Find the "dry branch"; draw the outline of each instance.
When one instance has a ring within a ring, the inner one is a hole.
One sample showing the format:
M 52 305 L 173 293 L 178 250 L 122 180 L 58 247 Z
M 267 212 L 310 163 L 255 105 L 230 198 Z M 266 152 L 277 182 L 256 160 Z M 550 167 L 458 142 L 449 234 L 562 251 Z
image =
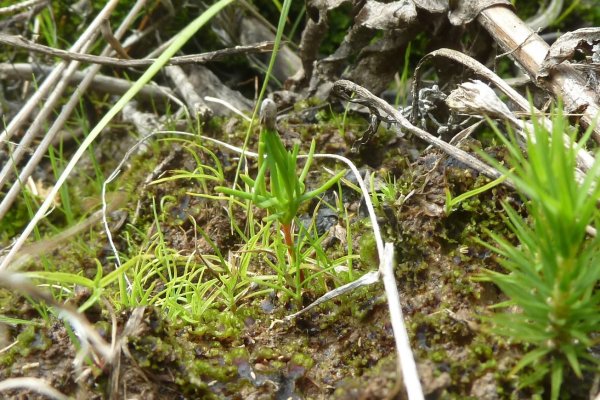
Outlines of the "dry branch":
M 478 22 L 483 26 L 503 49 L 518 63 L 522 66 L 533 81 L 540 83 L 547 89 L 563 100 L 567 113 L 582 113 L 582 122 L 587 126 L 594 126 L 594 122 L 600 112 L 600 108 L 597 102 L 597 97 L 593 89 L 587 86 L 585 77 L 572 66 L 564 63 L 556 66 L 548 78 L 538 81 L 538 76 L 540 69 L 549 50 L 548 44 L 508 8 L 504 7 L 493 6 L 482 11 L 477 18 Z M 595 125 L 593 135 L 596 142 L 600 143 L 600 125 Z
M 58 49 L 38 44 L 18 35 L 9 35 L 0 33 L 0 44 L 20 48 L 26 50 L 61 58 L 65 60 L 84 62 L 122 68 L 148 67 L 156 60 L 152 58 L 142 59 L 121 59 L 112 57 L 100 56 Z M 168 65 L 174 65 L 197 64 L 221 60 L 227 57 L 242 54 L 252 54 L 268 52 L 273 49 L 273 41 L 264 41 L 258 43 L 242 46 L 238 46 L 199 54 L 174 57 L 170 60 Z
M 4 15 L 9 14 L 28 8 L 41 5 L 45 6 L 48 2 L 48 0 L 25 0 L 25 1 L 5 7 L 0 8 L 0 15 Z
M 201 119 L 202 121 L 212 117 L 212 111 L 196 91 L 188 76 L 180 66 L 170 66 L 165 68 L 165 73 L 171 80 L 185 101 L 192 117 Z
M 100 26 L 101 33 L 104 39 L 121 58 L 126 59 L 130 59 L 130 58 L 126 51 L 121 44 L 119 40 L 113 33 L 110 24 L 109 20 L 105 20 Z
M 466 152 L 451 145 L 446 142 L 415 126 L 408 121 L 399 110 L 392 106 L 382 99 L 374 95 L 364 88 L 352 82 L 345 80 L 338 80 L 334 85 L 332 89 L 332 93 L 348 101 L 360 104 L 368 108 L 374 114 L 384 121 L 398 124 L 402 130 L 407 131 L 421 139 L 431 144 L 465 164 L 492 179 L 496 179 L 501 176 L 500 172 L 493 168 Z M 505 181 L 505 184 L 513 187 L 510 182 Z
M 19 79 L 29 81 L 35 80 L 39 82 L 42 78 L 52 72 L 53 67 L 46 65 L 19 63 L 14 64 L 0 63 L 0 79 L 13 80 Z M 116 78 L 98 74 L 93 77 L 89 87 L 95 91 L 116 95 L 122 95 L 132 86 L 132 82 L 124 79 Z M 138 93 L 137 98 L 144 101 L 148 101 L 168 98 L 175 95 L 171 89 L 165 86 L 153 85 L 148 84 Z M 70 78 L 69 84 L 75 85 L 81 82 L 85 77 L 89 75 L 88 70 L 75 72 Z

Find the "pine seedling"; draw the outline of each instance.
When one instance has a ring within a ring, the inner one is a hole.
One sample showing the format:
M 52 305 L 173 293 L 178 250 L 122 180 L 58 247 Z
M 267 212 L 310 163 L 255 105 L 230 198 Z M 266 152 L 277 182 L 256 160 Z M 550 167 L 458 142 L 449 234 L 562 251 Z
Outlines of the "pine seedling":
M 597 334 L 600 330 L 600 293 L 596 290 L 600 276 L 600 238 L 588 236 L 589 227 L 598 225 L 598 211 L 600 162 L 596 161 L 592 168 L 578 178 L 576 171 L 576 152 L 590 136 L 591 127 L 578 144 L 567 144 L 564 135 L 569 126 L 559 107 L 553 119 L 553 127 L 550 133 L 534 116 L 533 126 L 526 143 L 527 157 L 522 154 L 513 134 L 508 140 L 494 128 L 509 150 L 511 170 L 496 163 L 497 167 L 514 183 L 518 191 L 524 195 L 528 218 L 524 219 L 508 204 L 504 204 L 509 224 L 519 243 L 515 244 L 491 232 L 497 246 L 486 245 L 500 256 L 500 263 L 509 273 L 487 271 L 484 279 L 489 280 L 499 286 L 509 299 L 496 307 L 511 307 L 517 311 L 497 314 L 492 318 L 497 332 L 519 342 L 531 345 L 530 349 L 513 369 L 513 374 L 527 366 L 533 368 L 533 382 L 550 377 L 551 399 L 558 399 L 565 374 L 569 369 L 581 379 L 583 367 L 598 366 L 598 360 L 589 353 L 589 348 L 598 342 Z
M 295 144 L 290 152 L 284 146 L 277 130 L 276 121 L 276 105 L 271 99 L 265 99 L 261 106 L 260 117 L 261 129 L 258 148 L 258 170 L 255 180 L 246 175 L 240 176 L 251 191 L 245 191 L 224 187 L 216 187 L 217 191 L 240 199 L 252 201 L 257 207 L 268 210 L 269 214 L 267 221 L 275 220 L 279 222 L 292 263 L 298 266 L 297 277 L 297 288 L 303 280 L 299 265 L 296 261 L 296 253 L 293 236 L 292 224 L 301 205 L 305 202 L 322 194 L 332 186 L 344 175 L 344 170 L 338 173 L 316 189 L 306 192 L 305 180 L 311 166 L 315 149 L 315 141 L 313 140 L 303 168 L 298 176 L 299 145 Z

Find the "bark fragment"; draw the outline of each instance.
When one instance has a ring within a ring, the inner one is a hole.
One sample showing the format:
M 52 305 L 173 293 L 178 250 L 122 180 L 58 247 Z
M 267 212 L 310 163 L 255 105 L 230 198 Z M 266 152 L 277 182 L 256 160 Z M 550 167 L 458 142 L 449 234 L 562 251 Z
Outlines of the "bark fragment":
M 580 51 L 588 55 L 592 56 L 592 62 L 594 56 L 600 58 L 594 49 L 598 49 L 600 42 L 600 28 L 596 27 L 592 28 L 583 28 L 572 32 L 568 32 L 558 38 L 556 42 L 552 44 L 537 74 L 537 79 L 547 77 L 552 69 L 565 61 L 572 60 L 577 52 Z
M 432 13 L 440 13 L 444 12 L 448 10 L 448 1 L 442 0 L 413 0 L 413 2 L 417 7 L 428 11 Z
M 381 30 L 396 29 L 402 29 L 414 22 L 417 16 L 415 5 L 411 1 L 405 0 L 397 1 L 387 4 L 372 0 L 368 0 L 356 17 L 355 20 L 356 25 L 368 28 Z
M 449 20 L 454 25 L 464 25 L 476 19 L 481 12 L 489 7 L 498 6 L 504 6 L 513 9 L 512 4 L 507 0 L 479 0 L 475 1 L 471 0 L 460 0 L 454 1 L 450 0 L 450 7 Z

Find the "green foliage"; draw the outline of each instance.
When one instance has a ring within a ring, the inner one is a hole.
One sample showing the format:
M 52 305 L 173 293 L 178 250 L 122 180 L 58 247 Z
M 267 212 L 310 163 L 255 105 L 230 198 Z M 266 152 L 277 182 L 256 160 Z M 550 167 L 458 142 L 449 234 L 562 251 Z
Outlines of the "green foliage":
M 459 204 L 468 199 L 472 197 L 480 194 L 492 189 L 493 188 L 506 180 L 507 176 L 508 175 L 504 175 L 487 184 L 464 193 L 460 195 L 453 198 L 448 188 L 445 188 L 446 200 L 444 208 L 445 213 L 447 216 L 451 214 Z
M 296 143 L 291 151 L 286 150 L 273 124 L 273 127 L 265 127 L 261 130 L 259 148 L 259 170 L 255 179 L 243 174 L 241 178 L 252 191 L 244 191 L 220 186 L 215 189 L 219 192 L 245 200 L 251 200 L 256 206 L 268 210 L 270 214 L 267 220 L 277 220 L 284 225 L 289 225 L 295 217 L 300 206 L 304 203 L 322 194 L 337 182 L 343 175 L 345 171 L 340 172 L 316 189 L 307 192 L 304 182 L 310 168 L 315 150 L 315 143 L 313 139 L 303 170 L 298 176 L 298 159 L 299 147 Z M 273 101 L 267 99 L 263 103 L 262 110 Z M 270 184 L 268 189 L 265 180 L 268 174 L 270 178 Z
M 275 264 L 270 265 L 277 273 L 279 281 L 285 280 L 288 286 L 294 289 L 290 294 L 300 306 L 302 289 L 308 281 L 305 276 L 302 261 L 304 257 L 300 252 L 300 246 L 294 245 L 292 222 L 296 216 L 301 205 L 306 202 L 322 194 L 337 182 L 346 171 L 341 171 L 319 187 L 311 191 L 306 191 L 305 181 L 311 165 L 315 150 L 315 141 L 313 140 L 303 168 L 298 176 L 298 169 L 299 145 L 295 144 L 290 152 L 285 148 L 277 131 L 275 122 L 276 110 L 274 102 L 267 98 L 261 105 L 261 120 L 263 124 L 259 140 L 258 163 L 258 170 L 255 180 L 247 175 L 240 175 L 249 190 L 242 190 L 219 186 L 215 188 L 218 192 L 243 200 L 250 201 L 258 207 L 268 210 L 269 214 L 265 222 L 279 221 L 290 259 L 289 266 L 294 268 L 295 274 L 292 278 L 289 272 L 292 268 L 284 269 Z M 281 260 L 285 258 L 284 254 L 277 252 L 277 259 Z M 266 182 L 269 176 L 269 188 Z M 280 245 L 275 249 L 281 249 Z
M 526 204 L 529 220 L 523 219 L 509 204 L 504 204 L 509 224 L 519 243 L 515 245 L 499 235 L 490 233 L 497 246 L 486 245 L 499 255 L 501 265 L 508 270 L 508 274 L 488 270 L 485 277 L 499 286 L 510 299 L 497 307 L 516 307 L 517 312 L 507 312 L 493 316 L 497 332 L 513 339 L 533 346 L 514 368 L 514 373 L 530 365 L 534 370 L 532 383 L 549 376 L 551 385 L 551 399 L 558 399 L 564 374 L 570 369 L 577 377 L 582 378 L 582 369 L 589 364 L 597 365 L 599 361 L 589 355 L 587 349 L 595 343 L 592 334 L 600 330 L 600 295 L 595 289 L 599 280 L 600 238 L 587 236 L 588 225 L 597 225 L 598 219 L 597 199 L 600 195 L 599 175 L 600 161 L 579 179 L 576 170 L 576 152 L 591 134 L 590 128 L 579 144 L 569 145 L 563 133 L 568 129 L 567 121 L 559 108 L 554 117 L 551 133 L 538 121 L 533 118 L 533 133 L 529 134 L 526 146 L 527 158 L 522 154 L 514 136 L 509 139 L 499 135 L 509 149 L 511 170 L 496 163 L 528 200 Z
M 239 209 L 247 218 L 248 231 L 244 231 L 232 219 L 232 225 L 236 234 L 244 243 L 235 251 L 220 247 L 211 236 L 196 223 L 196 219 L 191 213 L 188 220 L 179 223 L 192 223 L 194 237 L 201 237 L 212 248 L 209 252 L 182 254 L 181 250 L 173 249 L 164 232 L 168 232 L 171 204 L 178 204 L 177 194 L 170 188 L 186 186 L 196 188 L 186 194 L 212 201 L 223 199 L 212 194 L 214 185 L 223 184 L 225 180 L 224 171 L 219 158 L 211 149 L 196 141 L 168 138 L 162 140 L 182 142 L 184 151 L 195 161 L 195 167 L 190 171 L 176 169 L 151 183 L 159 193 L 170 192 L 174 195 L 162 195 L 160 203 L 152 202 L 153 217 L 152 225 L 158 227 L 152 235 L 130 226 L 126 236 L 130 256 L 123 254 L 122 263 L 129 266 L 126 275 L 122 274 L 119 280 L 120 293 L 114 296 L 115 303 L 125 306 L 152 305 L 164 311 L 169 320 L 196 323 L 204 319 L 207 312 L 218 309 L 234 313 L 247 308 L 253 298 L 261 296 L 274 290 L 283 295 L 282 299 L 302 300 L 302 293 L 309 287 L 316 292 L 326 292 L 332 281 L 341 284 L 346 283 L 344 279 L 352 274 L 352 263 L 356 257 L 350 254 L 339 257 L 331 259 L 325 252 L 323 243 L 328 235 L 317 235 L 314 218 L 306 226 L 300 225 L 293 259 L 289 262 L 293 269 L 304 273 L 290 274 L 291 269 L 287 265 L 289 246 L 280 235 L 272 235 L 275 219 L 259 220 L 254 217 L 252 204 L 230 197 L 231 208 Z M 273 273 L 264 273 L 260 266 L 267 267 Z M 79 284 L 92 286 L 89 279 Z M 344 206 L 341 202 L 337 207 L 337 213 Z M 349 274 L 339 274 L 343 269 Z

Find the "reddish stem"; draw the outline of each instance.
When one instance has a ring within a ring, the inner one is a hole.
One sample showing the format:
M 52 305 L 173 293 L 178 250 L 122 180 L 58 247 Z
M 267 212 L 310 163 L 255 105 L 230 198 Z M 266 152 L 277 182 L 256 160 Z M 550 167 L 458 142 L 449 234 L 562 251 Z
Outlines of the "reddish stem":
M 292 233 L 292 228 L 291 224 L 281 224 L 284 236 L 284 240 L 286 244 L 288 249 L 288 253 L 291 259 L 291 265 L 295 264 L 296 259 L 295 254 L 295 250 Z M 300 282 L 304 282 L 304 275 L 303 271 L 298 266 L 300 277 Z

